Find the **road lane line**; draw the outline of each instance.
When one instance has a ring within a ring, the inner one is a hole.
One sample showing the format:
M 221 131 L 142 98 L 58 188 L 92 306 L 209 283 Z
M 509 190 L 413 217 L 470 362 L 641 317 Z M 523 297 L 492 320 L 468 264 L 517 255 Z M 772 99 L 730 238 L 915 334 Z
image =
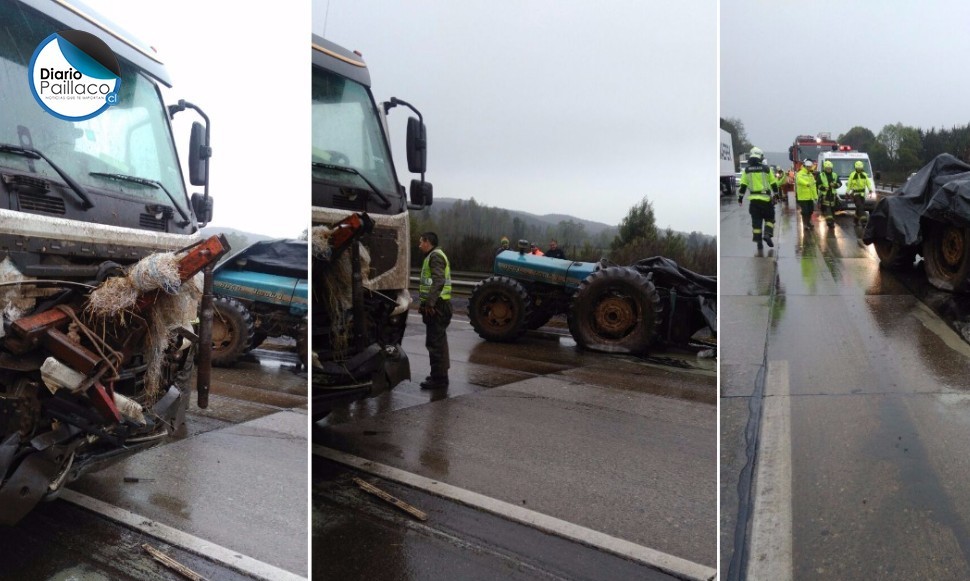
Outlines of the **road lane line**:
M 717 573 L 715 569 L 678 557 L 553 517 L 434 480 L 412 473 L 319 445 L 312 444 L 313 454 L 369 474 L 406 485 L 537 529 L 641 563 L 683 579 L 705 581 L 714 579 Z
M 922 302 L 917 302 L 912 311 L 913 316 L 922 323 L 926 329 L 936 335 L 950 348 L 965 357 L 970 358 L 970 347 L 959 334 L 946 324 L 932 309 Z
M 768 365 L 765 387 L 765 394 L 757 461 L 754 505 L 752 517 L 752 531 L 746 579 L 753 581 L 790 581 L 793 577 L 791 472 L 791 408 L 788 361 L 771 361 Z
M 158 522 L 69 489 L 65 489 L 59 494 L 59 498 L 129 527 L 207 559 L 218 562 L 242 573 L 270 581 L 306 581 L 306 578 L 261 561 Z

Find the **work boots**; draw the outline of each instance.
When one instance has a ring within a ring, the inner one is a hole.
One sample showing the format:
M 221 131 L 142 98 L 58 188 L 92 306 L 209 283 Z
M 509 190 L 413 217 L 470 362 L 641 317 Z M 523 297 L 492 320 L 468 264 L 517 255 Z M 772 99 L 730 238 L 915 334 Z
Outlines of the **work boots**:
M 449 384 L 449 381 L 447 376 L 437 378 L 431 376 L 427 376 L 424 381 L 420 383 L 420 388 L 430 390 L 447 388 Z

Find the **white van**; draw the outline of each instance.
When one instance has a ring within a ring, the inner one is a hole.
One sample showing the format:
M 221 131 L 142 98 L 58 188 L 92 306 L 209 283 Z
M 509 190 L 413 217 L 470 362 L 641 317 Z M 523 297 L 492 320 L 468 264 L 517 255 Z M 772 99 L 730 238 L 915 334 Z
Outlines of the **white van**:
M 838 175 L 842 185 L 837 192 L 843 208 L 855 208 L 855 203 L 847 193 L 847 185 L 850 174 L 854 171 L 854 166 L 857 161 L 863 161 L 863 170 L 870 178 L 870 189 L 865 201 L 865 210 L 874 209 L 879 197 L 872 191 L 875 187 L 874 180 L 879 176 L 874 176 L 870 159 L 867 153 L 854 151 L 831 151 L 819 153 L 818 166 L 820 172 L 825 161 L 831 161 L 833 165 L 833 172 Z

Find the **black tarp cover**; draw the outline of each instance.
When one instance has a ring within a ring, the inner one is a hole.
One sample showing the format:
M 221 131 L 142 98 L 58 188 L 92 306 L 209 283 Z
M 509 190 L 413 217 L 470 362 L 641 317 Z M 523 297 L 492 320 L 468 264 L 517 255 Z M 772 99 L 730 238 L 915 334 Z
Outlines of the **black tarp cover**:
M 223 261 L 214 269 L 217 271 L 223 268 L 237 269 L 297 278 L 306 279 L 308 270 L 308 244 L 307 240 L 282 239 L 257 242 L 247 247 Z M 245 265 L 240 267 L 240 260 L 245 260 Z
M 867 244 L 879 239 L 899 243 L 903 246 L 914 246 L 922 241 L 921 222 L 923 218 L 963 227 L 970 226 L 970 165 L 949 154 L 940 154 L 929 163 L 916 172 L 900 189 L 896 194 L 882 198 L 871 214 L 862 240 Z
M 716 317 L 717 311 L 717 277 L 701 275 L 678 265 L 675 261 L 664 257 L 657 256 L 638 261 L 630 266 L 645 275 L 651 274 L 655 286 L 659 288 L 675 289 L 678 295 L 682 297 L 697 297 L 700 310 L 708 326 L 715 331 L 717 327 Z

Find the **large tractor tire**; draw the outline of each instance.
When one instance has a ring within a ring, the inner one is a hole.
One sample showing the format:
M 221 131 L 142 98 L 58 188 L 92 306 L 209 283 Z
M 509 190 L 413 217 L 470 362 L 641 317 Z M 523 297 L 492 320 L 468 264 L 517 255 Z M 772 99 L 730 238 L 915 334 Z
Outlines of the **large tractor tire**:
M 212 331 L 212 365 L 217 366 L 230 366 L 251 347 L 254 334 L 254 324 L 252 316 L 248 309 L 240 301 L 227 297 L 216 297 L 214 301 L 214 311 Z
M 916 252 L 914 248 L 902 246 L 899 242 L 895 242 L 882 239 L 875 239 L 873 244 L 880 262 L 879 267 L 886 269 L 895 269 L 907 267 L 912 265 L 915 259 Z
M 533 315 L 532 301 L 526 289 L 516 280 L 502 276 L 493 276 L 479 283 L 472 291 L 469 303 L 469 315 L 471 324 L 480 337 L 488 341 L 501 342 L 513 342 L 524 334 Z
M 970 228 L 961 227 L 933 222 L 928 222 L 926 229 L 922 254 L 926 264 L 926 272 L 929 282 L 938 289 L 952 292 L 963 293 L 970 291 L 970 241 Z
M 569 330 L 580 347 L 612 353 L 643 353 L 654 342 L 661 311 L 660 297 L 653 283 L 644 275 L 629 267 L 610 267 L 593 272 L 581 284 L 572 303 L 568 316 Z

